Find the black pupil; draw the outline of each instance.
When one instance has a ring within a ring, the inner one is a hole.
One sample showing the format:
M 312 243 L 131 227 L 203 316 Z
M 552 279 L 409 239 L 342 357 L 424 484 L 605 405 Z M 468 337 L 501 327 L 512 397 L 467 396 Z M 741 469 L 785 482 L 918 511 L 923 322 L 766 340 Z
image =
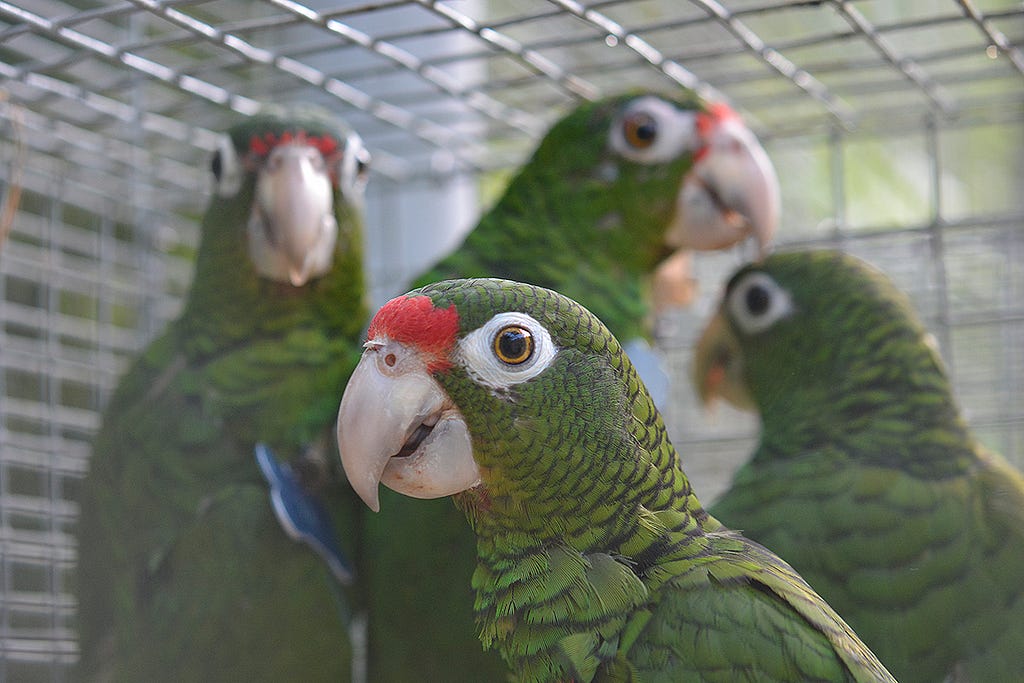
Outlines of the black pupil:
M 220 180 L 222 171 L 222 163 L 221 154 L 219 150 L 214 155 L 211 162 L 211 169 L 215 179 Z
M 524 330 L 520 328 L 510 328 L 502 331 L 499 337 L 498 346 L 503 358 L 518 362 L 523 362 L 528 358 L 531 350 L 529 334 Z
M 644 115 L 637 115 L 635 122 L 635 134 L 637 139 L 647 142 L 653 141 L 656 136 L 657 131 L 657 127 L 654 121 L 650 116 Z
M 770 303 L 770 296 L 767 290 L 763 287 L 759 285 L 754 285 L 747 290 L 746 297 L 746 303 L 748 311 L 755 315 L 760 315 L 768 310 Z

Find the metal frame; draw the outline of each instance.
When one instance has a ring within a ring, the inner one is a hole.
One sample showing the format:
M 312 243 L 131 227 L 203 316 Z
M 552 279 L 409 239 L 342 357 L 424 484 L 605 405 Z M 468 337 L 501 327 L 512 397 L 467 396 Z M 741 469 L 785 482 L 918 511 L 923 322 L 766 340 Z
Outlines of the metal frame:
M 63 0 L 0 1 L 0 199 L 22 196 L 8 239 L 0 249 L 0 680 L 64 680 L 76 658 L 69 577 L 74 565 L 74 486 L 85 470 L 99 411 L 129 358 L 173 316 L 190 277 L 189 254 L 208 190 L 206 164 L 219 130 L 274 98 L 313 100 L 338 109 L 363 136 L 375 158 L 370 193 L 370 265 L 376 299 L 394 292 L 414 265 L 384 246 L 405 241 L 423 211 L 405 205 L 469 184 L 520 163 L 550 122 L 575 103 L 630 86 L 669 89 L 682 85 L 735 104 L 780 165 L 786 204 L 780 242 L 800 246 L 837 245 L 878 262 L 910 292 L 941 343 L 969 417 L 983 439 L 1019 463 L 1024 459 L 1024 205 L 1016 178 L 1024 174 L 1024 155 L 993 147 L 993 137 L 1024 150 L 1024 6 L 1013 0 L 599 0 L 404 0 L 312 2 L 285 0 L 116 0 L 100 4 Z M 667 415 L 698 491 L 709 500 L 749 449 L 757 423 L 727 410 L 709 422 L 681 382 Z M 703 293 L 695 309 L 661 320 L 664 344 L 675 372 L 684 377 L 694 336 L 738 254 L 698 257 Z M 877 185 L 864 190 L 863 162 L 877 157 L 919 165 L 919 176 L 893 173 L 912 190 L 904 208 L 887 209 Z M 997 159 L 987 168 L 963 150 L 987 145 Z M 813 191 L 802 194 L 808 165 L 818 170 Z

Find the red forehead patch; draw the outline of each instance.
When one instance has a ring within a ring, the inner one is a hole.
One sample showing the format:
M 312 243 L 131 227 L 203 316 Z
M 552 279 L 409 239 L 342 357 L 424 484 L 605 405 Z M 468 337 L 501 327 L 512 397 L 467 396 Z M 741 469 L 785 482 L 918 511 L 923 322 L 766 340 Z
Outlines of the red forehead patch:
M 294 143 L 307 144 L 317 148 L 325 159 L 338 150 L 338 143 L 334 138 L 326 135 L 322 136 L 310 136 L 301 130 L 296 132 L 286 131 L 280 135 L 270 132 L 266 133 L 262 136 L 253 135 L 250 139 L 250 151 L 260 156 L 267 156 L 271 150 L 279 145 Z
M 428 362 L 428 369 L 435 371 L 446 369 L 452 364 L 447 359 L 448 353 L 455 343 L 458 334 L 459 316 L 454 304 L 445 309 L 436 308 L 430 298 L 424 295 L 410 296 L 403 295 L 395 298 L 384 305 L 373 318 L 368 331 L 368 338 L 372 340 L 381 335 L 402 343 L 415 345 L 419 350 L 433 360 Z
M 709 148 L 706 143 L 708 137 L 718 125 L 725 121 L 732 119 L 739 120 L 739 115 L 725 103 L 714 103 L 709 105 L 705 111 L 698 113 L 696 117 L 696 126 L 698 134 L 702 141 L 702 145 L 694 155 L 694 160 L 699 161 L 707 155 Z
M 739 119 L 739 115 L 730 107 L 724 103 L 713 103 L 708 106 L 706 110 L 697 114 L 697 127 L 699 134 L 703 137 L 710 133 L 712 129 L 722 122 L 731 119 Z

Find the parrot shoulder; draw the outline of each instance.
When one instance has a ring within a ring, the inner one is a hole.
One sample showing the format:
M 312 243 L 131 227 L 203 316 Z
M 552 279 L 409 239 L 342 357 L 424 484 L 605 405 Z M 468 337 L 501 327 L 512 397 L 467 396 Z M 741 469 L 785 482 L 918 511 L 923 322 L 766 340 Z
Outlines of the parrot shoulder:
M 1002 527 L 1001 532 L 1014 535 L 1020 542 L 1024 544 L 1024 475 L 998 454 L 983 450 L 978 455 L 982 466 L 977 477 L 983 492 L 983 500 L 992 518 Z
M 763 676 L 773 680 L 824 680 L 893 681 L 890 676 L 841 618 L 787 564 L 762 547 L 728 530 L 707 533 L 708 546 L 701 560 L 663 584 L 653 597 L 648 608 L 635 612 L 623 635 L 630 664 L 611 668 L 621 676 L 607 680 L 629 680 L 632 668 L 658 670 L 671 662 L 672 675 L 706 675 L 731 671 L 736 677 Z

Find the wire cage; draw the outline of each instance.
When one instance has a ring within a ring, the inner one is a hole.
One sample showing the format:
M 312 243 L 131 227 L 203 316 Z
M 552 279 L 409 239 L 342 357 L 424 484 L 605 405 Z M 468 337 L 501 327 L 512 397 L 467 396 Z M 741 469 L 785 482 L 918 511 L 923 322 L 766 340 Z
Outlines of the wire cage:
M 75 564 L 76 485 L 84 475 L 100 410 L 129 359 L 175 315 L 189 283 L 197 222 L 209 194 L 208 160 L 218 132 L 268 101 L 314 101 L 336 109 L 361 133 L 375 159 L 368 197 L 368 259 L 375 303 L 401 290 L 408 276 L 453 245 L 550 123 L 575 103 L 635 86 L 665 90 L 682 85 L 733 103 L 760 136 L 779 171 L 784 198 L 779 245 L 839 246 L 881 266 L 910 294 L 942 347 L 968 418 L 983 441 L 1020 465 L 1024 461 L 1024 6 L 1019 0 L 550 0 L 333 0 L 0 0 L 0 506 L 0 680 L 65 680 L 77 657 L 70 577 Z M 725 409 L 709 418 L 698 406 L 685 379 L 692 345 L 726 275 L 742 258 L 736 253 L 697 255 L 698 304 L 660 322 L 676 383 L 667 419 L 698 493 L 711 501 L 753 445 L 755 418 Z

